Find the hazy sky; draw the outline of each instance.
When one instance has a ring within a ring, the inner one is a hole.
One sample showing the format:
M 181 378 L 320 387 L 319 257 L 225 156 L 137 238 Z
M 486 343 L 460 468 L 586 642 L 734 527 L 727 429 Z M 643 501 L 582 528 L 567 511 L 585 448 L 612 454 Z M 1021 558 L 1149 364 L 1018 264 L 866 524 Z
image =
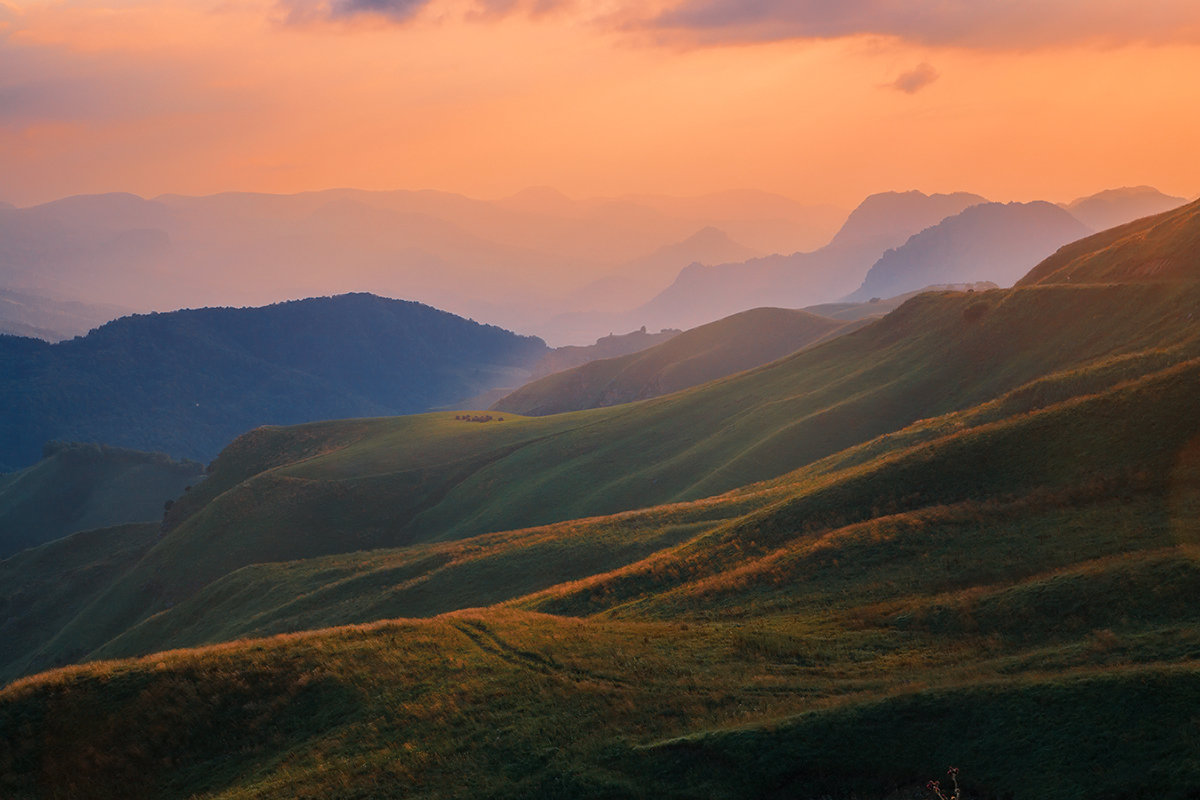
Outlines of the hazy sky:
M 435 188 L 494 198 L 533 185 L 552 185 L 576 196 L 648 192 L 687 194 L 731 188 L 760 188 L 808 201 L 848 205 L 882 189 L 969 190 L 997 199 L 1068 199 L 1108 187 L 1147 183 L 1190 198 L 1200 191 L 1200 2 L 1189 0 L 577 0 L 0 0 L 0 200 L 28 204 L 80 192 L 207 193 L 231 189 L 287 192 L 328 187 Z

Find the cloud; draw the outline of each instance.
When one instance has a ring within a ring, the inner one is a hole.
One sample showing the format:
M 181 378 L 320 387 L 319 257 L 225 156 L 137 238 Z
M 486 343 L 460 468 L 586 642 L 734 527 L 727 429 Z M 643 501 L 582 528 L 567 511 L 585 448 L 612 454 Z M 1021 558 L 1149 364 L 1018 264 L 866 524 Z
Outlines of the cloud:
M 937 80 L 939 73 L 932 65 L 922 62 L 912 69 L 903 73 L 893 82 L 887 85 L 888 87 L 907 94 L 914 94 Z
M 650 26 L 664 32 L 673 32 L 707 43 L 837 38 L 858 35 L 890 36 L 923 45 L 1010 49 L 1025 49 L 1062 44 L 1092 42 L 1105 44 L 1186 42 L 1200 44 L 1200 4 L 1192 0 L 1141 0 L 1135 3 L 1118 0 L 837 0 L 685 0 L 650 21 Z
M 373 17 L 396 23 L 406 23 L 413 19 L 425 8 L 435 4 L 436 0 L 279 0 L 279 5 L 288 23 L 309 23 L 325 21 L 344 21 L 359 17 Z M 475 18 L 494 19 L 522 12 L 537 16 L 556 9 L 566 4 L 566 0 L 475 0 L 469 16 Z

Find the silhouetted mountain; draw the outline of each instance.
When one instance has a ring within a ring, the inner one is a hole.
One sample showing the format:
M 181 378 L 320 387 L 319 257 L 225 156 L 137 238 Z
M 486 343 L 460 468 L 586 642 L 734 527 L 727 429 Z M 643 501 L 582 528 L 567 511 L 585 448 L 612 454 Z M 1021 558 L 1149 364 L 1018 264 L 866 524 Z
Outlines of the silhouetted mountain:
M 786 256 L 774 255 L 740 263 L 709 266 L 694 264 L 681 271 L 674 283 L 651 301 L 626 315 L 628 321 L 655 327 L 693 327 L 746 309 L 763 306 L 799 307 L 834 300 L 851 291 L 886 249 L 900 245 L 911 235 L 985 199 L 968 193 L 926 195 L 913 191 L 903 193 L 889 192 L 868 197 L 849 217 L 831 243 L 817 251 Z
M 46 439 L 96 441 L 202 459 L 211 458 L 232 436 L 262 424 L 288 424 L 310 420 L 411 413 L 458 401 L 496 386 L 512 386 L 547 350 L 542 340 L 479 324 L 418 303 L 357 294 L 282 303 L 262 308 L 212 308 L 125 317 L 102 326 L 85 337 L 52 345 L 28 338 L 0 337 L 0 463 L 17 467 L 36 460 Z
M 176 461 L 161 453 L 149 453 L 94 444 L 52 442 L 45 446 L 42 460 L 18 472 L 0 475 L 0 560 L 24 548 L 33 547 L 78 531 L 137 522 L 159 521 L 167 503 L 204 478 L 204 465 L 193 461 Z
M 939 283 L 990 281 L 1007 287 L 1026 274 L 1031 268 L 1062 245 L 1088 235 L 1092 231 L 1065 210 L 1046 202 L 1027 203 L 990 203 L 975 205 L 911 237 L 903 246 L 886 252 L 871 268 L 859 289 L 848 296 L 848 300 L 863 301 L 873 297 L 889 297 Z
M 106 322 L 127 314 L 131 310 L 112 306 L 91 305 L 78 302 L 57 300 L 28 292 L 0 289 L 0 334 L 34 337 L 53 342 L 81 335 Z
M 1094 230 L 1100 231 L 1144 217 L 1164 212 L 1180 206 L 1188 202 L 1185 198 L 1169 196 L 1148 185 L 1105 190 L 1090 196 L 1079 198 L 1064 206 L 1071 214 Z

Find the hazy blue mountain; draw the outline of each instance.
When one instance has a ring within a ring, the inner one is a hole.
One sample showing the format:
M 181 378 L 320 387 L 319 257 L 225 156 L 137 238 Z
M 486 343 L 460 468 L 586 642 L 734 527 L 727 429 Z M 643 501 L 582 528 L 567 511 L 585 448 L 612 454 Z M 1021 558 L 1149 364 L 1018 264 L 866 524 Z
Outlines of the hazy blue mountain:
M 619 315 L 580 315 L 578 320 L 595 328 L 624 329 L 645 325 L 652 329 L 667 327 L 690 328 L 756 307 L 800 307 L 835 300 L 854 290 L 873 263 L 889 248 L 903 244 L 909 236 L 986 199 L 967 193 L 925 195 L 917 191 L 899 193 L 889 192 L 870 196 L 853 211 L 828 245 L 812 252 L 769 256 L 740 262 L 711 265 L 693 263 L 681 271 L 671 285 L 644 305 Z
M 35 337 L 53 342 L 85 334 L 90 330 L 106 322 L 130 313 L 130 309 L 60 300 L 25 291 L 0 289 L 0 334 Z
M 409 413 L 452 403 L 498 386 L 513 386 L 548 349 L 542 341 L 464 319 L 421 304 L 360 293 L 282 303 L 260 308 L 210 308 L 125 317 L 106 324 L 85 337 L 54 344 L 27 338 L 0 336 L 0 463 L 11 469 L 35 462 L 48 439 L 95 441 L 207 460 L 235 435 L 259 425 L 296 423 L 310 420 Z
M 1178 207 L 1188 202 L 1185 198 L 1167 195 L 1150 186 L 1140 186 L 1105 190 L 1090 196 L 1079 198 L 1064 206 L 1074 216 L 1085 224 L 1097 231 L 1113 227 L 1144 217 L 1164 212 Z
M 872 297 L 889 297 L 916 290 L 932 284 L 989 281 L 1009 287 L 1062 245 L 1093 233 L 1090 229 L 1062 208 L 1046 202 L 1028 203 L 990 203 L 975 205 L 911 237 L 900 247 L 887 251 L 871 268 L 860 287 L 846 298 L 852 301 L 865 301 Z

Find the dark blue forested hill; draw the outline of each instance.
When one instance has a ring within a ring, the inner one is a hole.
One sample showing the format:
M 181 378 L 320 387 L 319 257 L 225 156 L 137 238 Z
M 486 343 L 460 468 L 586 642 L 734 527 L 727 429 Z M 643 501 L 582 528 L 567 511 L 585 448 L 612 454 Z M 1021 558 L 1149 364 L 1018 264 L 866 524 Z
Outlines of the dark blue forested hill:
M 262 424 L 286 424 L 321 419 L 413 413 L 460 401 L 498 386 L 514 386 L 513 372 L 526 369 L 548 351 L 543 341 L 465 319 L 422 304 L 359 293 L 287 302 L 259 308 L 210 308 L 123 317 L 75 339 L 54 344 L 26 338 L 0 336 L 0 472 L 36 462 L 47 439 L 93 441 L 208 460 L 235 435 Z

